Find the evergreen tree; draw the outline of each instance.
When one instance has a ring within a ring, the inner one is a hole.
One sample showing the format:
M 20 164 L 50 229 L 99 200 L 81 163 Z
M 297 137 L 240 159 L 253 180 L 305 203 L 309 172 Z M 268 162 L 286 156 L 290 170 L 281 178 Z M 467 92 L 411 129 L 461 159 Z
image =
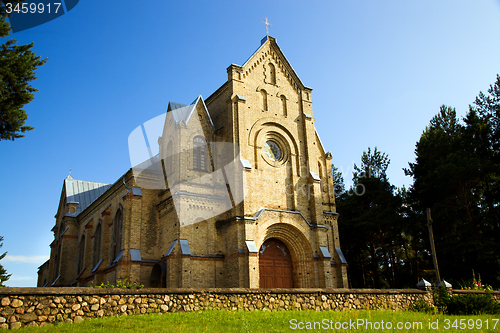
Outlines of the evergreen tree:
M 345 192 L 345 188 L 344 179 L 341 171 L 336 167 L 332 163 L 332 176 L 335 194 L 336 199 L 337 198 L 342 196 L 341 195 Z
M 0 140 L 13 140 L 25 136 L 22 134 L 33 129 L 33 127 L 23 125 L 28 117 L 23 107 L 34 99 L 34 92 L 39 90 L 30 85 L 30 82 L 37 78 L 34 72 L 38 67 L 44 65 L 47 59 L 41 60 L 40 56 L 36 56 L 32 51 L 33 43 L 26 45 L 16 45 L 17 41 L 13 38 L 4 42 L 0 47 Z M 5 2 L 17 3 L 22 1 L 1 0 L 0 3 L 0 38 L 4 39 L 8 36 L 11 29 L 10 24 L 5 20 L 9 15 L 6 10 Z
M 351 287 L 358 288 L 385 288 L 406 286 L 406 280 L 402 275 L 401 267 L 404 259 L 404 240 L 402 230 L 401 199 L 395 191 L 395 187 L 390 184 L 386 172 L 390 162 L 388 155 L 375 148 L 372 152 L 370 148 L 362 154 L 360 166 L 354 165 L 352 188 L 337 198 L 337 210 L 339 214 L 339 231 L 342 241 L 342 247 L 349 265 L 348 270 Z
M 456 283 L 469 279 L 472 270 L 480 273 L 484 280 L 496 286 L 500 285 L 500 264 L 499 255 L 500 247 L 498 186 L 499 166 L 497 158 L 498 151 L 495 147 L 495 119 L 498 109 L 500 90 L 500 83 L 497 76 L 497 82 L 494 87 L 490 87 L 489 96 L 480 93 L 474 106 L 470 107 L 463 123 L 457 118 L 455 110 L 443 105 L 437 115 L 433 118 L 416 145 L 416 160 L 405 172 L 415 178 L 409 196 L 413 211 L 421 216 L 418 223 L 419 227 L 425 230 L 423 222 L 426 208 L 432 209 L 434 236 L 441 277 Z M 426 237 L 422 234 L 422 240 L 427 243 Z
M 1 264 L 0 265 L 0 287 L 5 287 L 5 285 L 3 283 L 9 279 L 11 275 L 12 274 L 7 274 L 7 272 Z M 0 255 L 0 260 L 4 258 L 6 256 L 7 252 L 4 253 Z M 0 236 L 0 242 L 4 241 L 3 240 L 3 236 Z M 3 243 L 0 243 L 0 249 L 3 245 Z

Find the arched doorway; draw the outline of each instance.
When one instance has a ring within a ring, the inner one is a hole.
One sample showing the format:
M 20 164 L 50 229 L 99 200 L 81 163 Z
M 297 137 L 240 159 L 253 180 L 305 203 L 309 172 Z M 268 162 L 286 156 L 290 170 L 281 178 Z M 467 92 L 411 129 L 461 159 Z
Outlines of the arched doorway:
M 156 263 L 153 267 L 151 275 L 151 287 L 154 288 L 165 288 L 166 286 L 166 263 Z
M 270 238 L 263 243 L 259 251 L 260 288 L 293 288 L 292 261 L 289 250 L 284 243 L 276 239 Z

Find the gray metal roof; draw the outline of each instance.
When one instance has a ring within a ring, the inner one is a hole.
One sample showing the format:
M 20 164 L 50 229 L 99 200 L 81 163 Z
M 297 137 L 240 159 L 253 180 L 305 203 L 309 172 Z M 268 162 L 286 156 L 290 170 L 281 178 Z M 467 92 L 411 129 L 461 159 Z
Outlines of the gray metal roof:
M 329 252 L 327 247 L 323 246 L 319 246 L 319 247 L 324 258 L 331 258 L 331 256 Z
M 347 264 L 347 262 L 340 248 L 335 248 L 336 251 L 340 259 L 342 264 Z
M 252 240 L 245 240 L 246 245 L 248 249 L 249 253 L 257 253 L 259 252 L 254 241 Z
M 207 115 L 213 128 L 214 128 L 213 122 L 207 108 L 201 95 L 194 100 L 192 104 L 188 105 L 181 104 L 179 103 L 169 102 L 169 106 L 168 108 L 172 114 L 175 124 L 179 124 L 183 120 L 186 125 L 189 121 L 199 101 L 202 103 L 205 109 Z
M 141 258 L 140 250 L 138 249 L 130 249 L 131 262 L 132 261 L 139 261 L 143 260 Z
M 418 284 L 417 282 L 417 287 L 427 287 L 431 286 L 431 283 L 424 279 L 422 279 Z
M 173 250 L 177 242 L 177 239 L 173 241 L 170 247 L 165 256 L 169 256 Z
M 179 240 L 181 248 L 181 253 L 184 255 L 191 255 L 191 254 L 188 242 L 186 239 L 181 239 Z
M 315 172 L 310 171 L 310 174 L 314 180 L 319 181 L 321 180 L 318 174 Z
M 175 123 L 178 124 L 182 121 L 187 124 L 188 123 L 195 108 L 195 105 L 192 104 L 190 105 L 178 108 L 171 110 Z
M 171 102 L 169 102 L 170 109 L 173 110 L 184 107 L 188 106 L 187 105 L 179 103 Z
M 252 169 L 252 166 L 248 160 L 244 159 L 240 159 L 240 160 L 242 164 L 245 169 Z
M 64 185 L 66 192 L 66 203 L 78 203 L 76 210 L 76 212 L 71 214 L 72 216 L 76 216 L 80 213 L 86 208 L 107 190 L 112 186 L 110 184 L 100 183 L 73 179 L 70 175 L 64 180 Z

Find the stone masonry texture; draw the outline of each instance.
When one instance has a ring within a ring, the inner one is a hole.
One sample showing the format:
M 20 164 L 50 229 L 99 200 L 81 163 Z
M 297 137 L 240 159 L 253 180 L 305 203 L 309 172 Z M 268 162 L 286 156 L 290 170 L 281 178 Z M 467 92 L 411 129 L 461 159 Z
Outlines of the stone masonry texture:
M 133 289 L 76 288 L 0 288 L 0 328 L 9 328 L 14 329 L 22 327 L 43 326 L 61 322 L 78 322 L 86 319 L 110 316 L 121 316 L 137 314 L 156 313 L 187 312 L 209 310 L 240 311 L 300 311 L 304 310 L 327 311 L 338 311 L 362 309 L 379 309 L 399 311 L 407 309 L 414 302 L 422 300 L 432 307 L 433 301 L 431 292 L 414 289 L 394 290 L 350 289 L 246 289 L 242 288 L 226 289 L 161 289 L 155 288 Z M 492 296 L 499 302 L 500 292 L 492 292 Z M 466 292 L 454 289 L 451 294 L 461 294 Z

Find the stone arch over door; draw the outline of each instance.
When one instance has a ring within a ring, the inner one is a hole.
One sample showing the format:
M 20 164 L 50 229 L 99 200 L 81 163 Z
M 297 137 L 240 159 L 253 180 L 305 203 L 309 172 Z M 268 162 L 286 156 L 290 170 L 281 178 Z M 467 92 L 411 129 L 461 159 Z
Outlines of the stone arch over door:
M 312 264 L 313 255 L 311 247 L 308 240 L 300 230 L 290 224 L 282 223 L 276 223 L 268 227 L 265 233 L 264 239 L 259 243 L 259 249 L 269 239 L 276 239 L 282 242 L 286 247 L 289 250 L 292 263 L 293 284 L 293 288 L 309 288 L 314 287 L 314 270 Z

